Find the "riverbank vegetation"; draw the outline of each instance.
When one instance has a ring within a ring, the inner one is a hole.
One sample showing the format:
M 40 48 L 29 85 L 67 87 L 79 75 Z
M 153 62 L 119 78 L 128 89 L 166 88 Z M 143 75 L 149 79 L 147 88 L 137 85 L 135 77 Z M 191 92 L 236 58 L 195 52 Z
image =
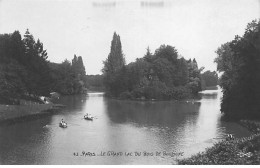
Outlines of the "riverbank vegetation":
M 255 20 L 248 24 L 244 34 L 242 37 L 236 35 L 235 39 L 222 45 L 216 51 L 218 57 L 214 60 L 217 64 L 217 70 L 223 73 L 220 79 L 220 85 L 223 90 L 223 96 L 221 106 L 221 111 L 226 119 L 260 118 L 260 35 L 259 31 L 260 25 L 260 21 Z
M 260 114 L 260 50 L 260 36 L 259 32 L 260 24 L 260 20 L 255 20 L 248 24 L 244 34 L 242 37 L 236 35 L 235 39 L 230 42 L 224 44 L 216 50 L 217 56 L 216 61 L 218 71 L 223 73 L 220 79 L 220 85 L 223 89 L 223 96 L 221 104 L 221 110 L 224 114 L 224 118 L 231 120 L 237 119 L 238 123 L 248 128 L 253 134 L 252 136 L 228 141 L 223 141 L 216 144 L 211 148 L 206 149 L 206 151 L 198 154 L 186 159 L 179 160 L 178 164 L 233 164 L 260 164 L 260 124 L 259 120 Z M 255 119 L 253 120 L 247 120 L 249 119 Z
M 243 165 L 247 164 L 252 165 L 258 165 L 260 162 L 260 134 L 258 133 L 246 138 L 242 138 L 234 140 L 228 141 L 223 141 L 216 144 L 211 148 L 206 149 L 206 151 L 198 154 L 186 159 L 180 160 L 179 159 L 178 164 L 185 165 Z
M 192 157 L 178 161 L 178 164 L 193 165 L 218 165 L 223 164 L 228 165 L 226 164 L 233 165 L 256 164 L 260 164 L 260 122 L 258 121 L 246 120 L 240 120 L 239 123 L 250 130 L 253 134 L 251 136 L 232 140 L 227 140 L 229 141 L 224 140 L 215 144 L 213 147 L 206 149 L 206 151 L 192 156 Z
M 38 38 L 37 42 L 27 28 L 23 39 L 18 30 L 11 34 L 1 34 L 0 37 L 0 104 L 19 104 L 20 99 L 27 100 L 32 100 L 38 101 L 39 96 L 48 96 L 52 92 L 58 92 L 64 94 L 72 94 L 81 93 L 85 87 L 84 79 L 85 77 L 85 70 L 81 56 L 75 56 L 71 63 L 66 60 L 60 64 L 52 63 L 46 59 L 48 59 L 47 51 L 43 48 L 43 44 Z
M 141 58 L 135 59 L 137 60 L 126 65 L 124 56 L 121 45 L 120 36 L 114 33 L 112 42 L 111 43 L 111 49 L 107 59 L 104 63 L 103 73 L 104 77 L 104 84 L 106 88 L 106 95 L 122 99 L 162 99 L 164 100 L 190 98 L 195 97 L 200 90 L 201 92 L 201 72 L 203 68 L 199 69 L 195 59 L 191 60 L 192 59 L 187 60 L 180 55 L 175 47 L 167 45 L 162 45 L 152 53 L 148 47 L 145 55 Z

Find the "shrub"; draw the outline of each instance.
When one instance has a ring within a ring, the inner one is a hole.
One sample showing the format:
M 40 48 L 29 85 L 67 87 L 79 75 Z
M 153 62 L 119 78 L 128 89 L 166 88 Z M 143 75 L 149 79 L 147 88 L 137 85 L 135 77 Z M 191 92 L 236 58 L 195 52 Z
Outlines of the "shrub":
M 119 96 L 120 99 L 132 99 L 135 97 L 128 91 L 124 92 L 122 92 Z

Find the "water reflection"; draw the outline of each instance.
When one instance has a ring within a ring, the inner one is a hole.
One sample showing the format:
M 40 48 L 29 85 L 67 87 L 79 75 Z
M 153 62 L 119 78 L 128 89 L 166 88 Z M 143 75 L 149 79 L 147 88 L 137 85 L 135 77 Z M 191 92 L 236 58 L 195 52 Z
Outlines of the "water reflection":
M 181 123 L 185 121 L 185 119 L 190 117 L 192 118 L 196 117 L 199 111 L 200 103 L 196 103 L 192 104 L 192 103 L 181 102 L 167 101 L 148 102 L 129 101 L 111 100 L 107 100 L 107 112 L 110 119 L 112 121 L 115 123 L 133 123 L 140 126 L 140 127 L 145 126 L 149 127 L 153 126 L 164 127 L 169 127 L 174 128 Z
M 219 137 L 219 134 L 225 134 L 222 130 L 218 130 L 220 119 L 220 100 L 221 94 L 220 90 L 218 91 L 205 91 L 201 93 L 201 100 L 198 100 L 201 104 L 199 111 L 197 115 L 196 119 L 187 119 L 185 120 L 185 124 L 182 131 L 179 133 L 181 133 L 184 140 L 180 143 L 184 146 L 183 148 L 184 152 L 189 156 L 199 150 L 200 151 L 204 151 L 202 150 L 209 146 L 208 145 L 220 140 L 216 138 Z M 224 135 L 221 136 L 224 138 Z
M 42 120 L 29 121 L 33 124 L 32 125 L 21 123 L 19 123 L 19 126 L 15 125 L 1 126 L 0 129 L 0 163 L 3 164 L 38 164 L 41 159 L 43 163 L 49 155 L 50 147 L 49 149 L 50 132 L 46 130 L 42 130 L 42 125 L 50 120 L 49 118 L 45 118 Z
M 175 164 L 174 158 L 167 156 L 135 157 L 78 157 L 72 156 L 73 152 L 79 152 L 86 151 L 98 153 L 102 151 L 133 152 L 154 152 L 158 151 L 175 152 L 184 152 L 184 157 L 190 156 L 211 146 L 218 141 L 228 133 L 233 133 L 237 137 L 250 135 L 248 131 L 242 127 L 234 123 L 229 123 L 220 121 L 220 103 L 221 91 L 206 91 L 201 93 L 201 99 L 188 101 L 125 101 L 110 99 L 103 97 L 103 93 L 91 93 L 87 95 L 67 96 L 61 97 L 56 103 L 64 104 L 67 107 L 60 112 L 34 121 L 22 122 L 7 126 L 0 127 L 0 163 L 3 164 Z M 62 129 L 57 126 L 62 117 L 70 126 L 66 129 Z M 90 113 L 97 118 L 93 121 L 87 121 L 82 118 L 86 113 Z

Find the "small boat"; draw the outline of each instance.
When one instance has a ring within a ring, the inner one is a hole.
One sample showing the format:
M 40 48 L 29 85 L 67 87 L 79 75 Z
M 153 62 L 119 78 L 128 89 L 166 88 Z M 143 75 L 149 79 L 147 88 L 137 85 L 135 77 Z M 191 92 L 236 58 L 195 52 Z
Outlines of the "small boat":
M 63 122 L 65 123 L 59 123 L 59 126 L 63 128 L 67 128 L 67 123 Z
M 84 118 L 84 119 L 89 120 L 93 120 L 94 117 L 89 116 L 85 115 Z
M 234 134 L 227 134 L 226 141 L 233 140 L 236 138 L 232 135 Z

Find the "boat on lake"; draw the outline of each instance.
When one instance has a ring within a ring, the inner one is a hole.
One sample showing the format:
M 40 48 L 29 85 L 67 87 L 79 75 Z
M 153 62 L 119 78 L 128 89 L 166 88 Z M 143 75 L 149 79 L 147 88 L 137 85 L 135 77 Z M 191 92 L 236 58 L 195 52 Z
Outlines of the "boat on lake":
M 59 123 L 59 126 L 63 128 L 67 128 L 67 123 L 63 122 L 64 123 Z
M 85 114 L 84 119 L 89 120 L 91 120 L 92 121 L 94 117 L 87 115 L 86 116 Z

